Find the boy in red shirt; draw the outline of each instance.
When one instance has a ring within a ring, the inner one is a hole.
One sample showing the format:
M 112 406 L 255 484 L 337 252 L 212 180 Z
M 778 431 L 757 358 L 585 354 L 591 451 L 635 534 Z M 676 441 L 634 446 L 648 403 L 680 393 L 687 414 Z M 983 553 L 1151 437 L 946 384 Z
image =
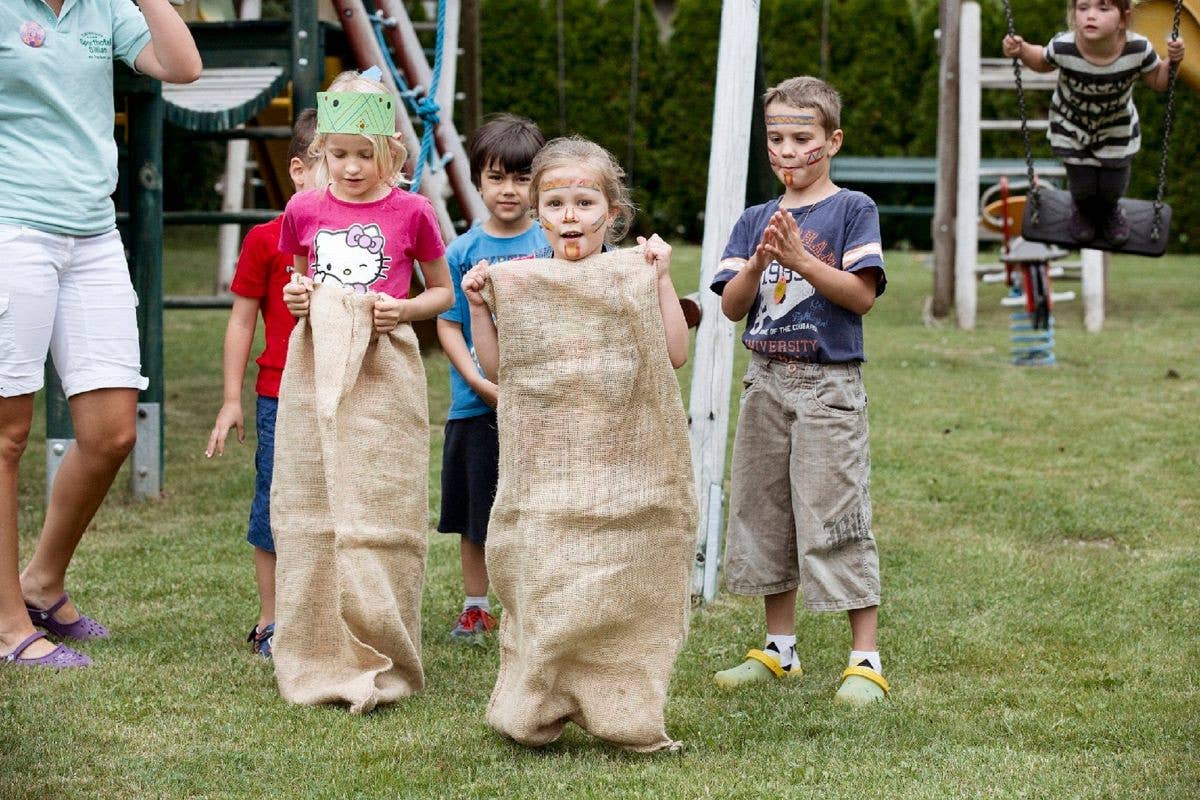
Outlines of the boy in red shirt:
M 254 547 L 254 563 L 260 603 L 259 619 L 247 638 L 255 653 L 270 659 L 275 615 L 275 548 L 270 526 L 269 508 L 274 448 L 274 434 L 280 382 L 286 358 L 289 337 L 296 321 L 283 302 L 283 288 L 290 278 L 291 256 L 278 250 L 283 215 L 269 222 L 253 227 L 246 235 L 230 289 L 235 298 L 225 336 L 223 364 L 224 400 L 208 442 L 205 456 L 222 455 L 229 430 L 236 427 L 239 444 L 244 441 L 245 432 L 241 399 L 242 385 L 260 311 L 265 325 L 265 348 L 257 360 L 259 371 L 256 386 L 256 491 L 251 507 L 247 539 Z M 297 193 L 309 188 L 315 159 L 307 152 L 316 132 L 316 111 L 307 108 L 297 116 L 288 153 L 289 173 Z

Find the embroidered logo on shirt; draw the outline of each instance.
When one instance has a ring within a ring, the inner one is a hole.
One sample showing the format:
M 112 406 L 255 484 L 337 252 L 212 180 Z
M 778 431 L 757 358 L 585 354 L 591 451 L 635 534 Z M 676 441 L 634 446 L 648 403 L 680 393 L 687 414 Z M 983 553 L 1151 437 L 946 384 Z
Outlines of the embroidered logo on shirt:
M 81 45 L 86 49 L 89 59 L 96 60 L 111 60 L 112 56 L 112 45 L 111 38 L 100 33 L 94 32 L 85 32 L 80 34 L 79 39 Z

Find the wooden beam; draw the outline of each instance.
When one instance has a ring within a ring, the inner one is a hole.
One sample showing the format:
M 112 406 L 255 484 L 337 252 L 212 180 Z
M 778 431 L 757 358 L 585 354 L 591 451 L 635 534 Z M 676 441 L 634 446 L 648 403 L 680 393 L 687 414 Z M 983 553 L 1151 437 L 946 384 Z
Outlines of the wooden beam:
M 717 567 L 719 563 L 724 475 L 735 327 L 720 311 L 720 299 L 708 288 L 716 272 L 719 259 L 733 227 L 743 210 L 747 175 L 759 16 L 758 0 L 727 0 L 722 7 L 706 204 L 699 293 L 702 315 L 697 334 L 689 407 L 689 430 L 699 514 L 692 592 L 708 600 L 715 596 Z
M 959 67 L 959 29 L 962 0 L 941 0 L 939 12 L 940 48 L 938 119 L 938 132 L 936 150 L 938 169 L 935 194 L 935 209 L 932 230 L 934 254 L 933 286 L 931 312 L 935 319 L 947 318 L 953 305 L 955 272 L 955 213 L 957 204 Z

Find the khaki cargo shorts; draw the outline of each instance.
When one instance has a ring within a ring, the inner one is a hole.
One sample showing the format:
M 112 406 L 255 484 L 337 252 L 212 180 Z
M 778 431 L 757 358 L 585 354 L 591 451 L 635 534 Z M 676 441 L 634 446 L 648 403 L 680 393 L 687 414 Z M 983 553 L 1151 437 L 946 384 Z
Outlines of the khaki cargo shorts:
M 805 605 L 810 610 L 839 611 L 878 605 L 880 598 L 878 555 L 871 530 L 872 512 L 869 490 L 870 468 L 866 395 L 859 364 L 784 363 L 753 354 L 745 377 L 733 453 L 730 508 L 724 566 L 727 589 L 739 595 L 770 595 L 801 587 Z

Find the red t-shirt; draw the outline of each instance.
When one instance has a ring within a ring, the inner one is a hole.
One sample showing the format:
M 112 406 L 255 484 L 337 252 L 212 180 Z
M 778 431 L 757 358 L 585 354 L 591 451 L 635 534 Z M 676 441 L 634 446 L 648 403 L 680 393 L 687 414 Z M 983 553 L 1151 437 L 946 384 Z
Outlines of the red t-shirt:
M 327 187 L 295 194 L 287 203 L 280 232 L 279 249 L 286 253 L 304 256 L 309 260 L 309 275 L 315 282 L 336 285 L 358 292 L 378 292 L 400 299 L 408 297 L 414 261 L 429 262 L 443 256 L 445 251 L 434 210 L 429 200 L 420 195 L 395 188 L 379 201 L 356 203 L 338 200 Z
M 277 398 L 283 369 L 285 364 L 289 337 L 296 321 L 283 302 L 283 289 L 290 278 L 289 268 L 292 264 L 292 257 L 278 250 L 283 216 L 268 222 L 251 228 L 244 239 L 230 290 L 240 296 L 259 300 L 265 327 L 265 348 L 257 360 L 259 371 L 256 383 L 256 393 L 261 396 Z

